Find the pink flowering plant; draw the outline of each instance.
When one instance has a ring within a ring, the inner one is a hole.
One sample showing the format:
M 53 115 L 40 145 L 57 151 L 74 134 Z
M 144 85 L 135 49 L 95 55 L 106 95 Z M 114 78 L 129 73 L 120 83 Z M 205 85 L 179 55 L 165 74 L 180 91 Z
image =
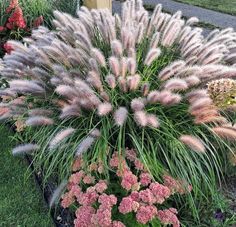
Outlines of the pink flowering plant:
M 15 39 L 16 40 L 20 40 L 25 36 L 29 36 L 32 29 L 36 28 L 41 25 L 42 25 L 43 21 L 44 20 L 42 15 L 36 18 L 26 18 L 26 16 L 23 11 L 24 10 L 18 0 L 13 0 L 9 1 L 3 0 L 0 4 L 0 10 L 1 8 L 0 15 L 1 18 L 0 23 L 0 51 L 1 49 L 0 55 L 4 55 L 2 54 L 7 53 L 9 54 L 13 49 L 11 45 L 7 43 L 7 40 Z M 28 21 L 26 20 L 29 19 Z
M 78 158 L 74 163 L 72 168 L 73 172 L 69 179 L 67 186 L 67 192 L 62 196 L 61 205 L 65 208 L 76 206 L 75 217 L 74 223 L 75 227 L 114 227 L 137 226 L 147 225 L 151 223 L 155 226 L 161 226 L 161 223 L 165 225 L 171 225 L 174 227 L 179 227 L 180 223 L 177 210 L 168 205 L 167 200 L 173 195 L 177 193 L 183 195 L 191 192 L 191 187 L 182 181 L 177 180 L 166 174 L 163 177 L 162 183 L 155 181 L 143 164 L 137 157 L 136 152 L 132 149 L 126 149 L 124 157 L 119 156 L 118 152 L 115 152 L 110 160 L 108 168 L 110 169 L 108 180 L 104 175 L 104 168 L 102 162 L 98 163 L 92 163 L 87 167 L 82 158 Z

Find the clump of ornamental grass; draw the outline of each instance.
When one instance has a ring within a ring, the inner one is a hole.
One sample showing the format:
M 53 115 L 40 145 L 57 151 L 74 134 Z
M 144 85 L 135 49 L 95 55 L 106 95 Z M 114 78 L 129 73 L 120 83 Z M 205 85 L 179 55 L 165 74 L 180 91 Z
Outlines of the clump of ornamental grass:
M 74 159 L 82 155 L 89 161 L 101 160 L 107 164 L 115 149 L 121 156 L 127 147 L 134 147 L 154 178 L 158 177 L 167 169 L 172 176 L 184 179 L 193 186 L 193 197 L 189 197 L 188 203 L 193 209 L 196 218 L 203 200 L 210 201 L 216 192 L 216 185 L 222 174 L 227 155 L 235 145 L 236 131 L 230 124 L 230 118 L 215 105 L 208 92 L 206 84 L 218 79 L 234 78 L 236 74 L 236 51 L 235 32 L 230 28 L 221 31 L 215 30 L 204 39 L 201 28 L 191 27 L 196 20 L 191 18 L 185 22 L 180 11 L 172 15 L 162 12 L 162 5 L 157 5 L 151 16 L 143 7 L 141 0 L 130 0 L 123 4 L 122 16 L 113 15 L 107 10 L 89 10 L 83 6 L 78 13 L 78 19 L 55 10 L 53 23 L 56 29 L 51 31 L 42 26 L 32 32 L 32 37 L 24 39 L 24 43 L 12 41 L 8 43 L 14 47 L 12 54 L 4 56 L 1 73 L 10 85 L 0 93 L 11 101 L 1 103 L 1 119 L 23 118 L 27 127 L 24 137 L 31 138 L 27 142 L 41 147 L 32 153 L 35 167 L 45 169 L 45 179 L 56 174 L 61 180 L 70 174 L 70 166 Z M 24 102 L 20 101 L 18 96 L 25 96 Z M 193 198 L 197 199 L 195 204 Z

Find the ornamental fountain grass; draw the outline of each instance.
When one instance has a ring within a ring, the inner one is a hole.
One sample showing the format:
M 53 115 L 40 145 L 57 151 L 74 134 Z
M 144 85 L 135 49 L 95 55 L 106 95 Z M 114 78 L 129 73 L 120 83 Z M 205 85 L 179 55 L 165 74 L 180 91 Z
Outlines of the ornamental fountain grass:
M 107 10 L 89 10 L 83 6 L 78 13 L 78 19 L 55 10 L 54 31 L 42 26 L 33 31 L 31 38 L 24 38 L 23 43 L 12 41 L 8 42 L 15 50 L 3 58 L 1 73 L 10 86 L 0 92 L 5 101 L 1 103 L 1 120 L 12 119 L 25 121 L 24 144 L 13 149 L 14 154 L 31 154 L 36 169 L 44 168 L 45 180 L 54 175 L 59 181 L 69 177 L 71 171 L 70 167 L 76 158 L 83 156 L 88 165 L 94 162 L 102 162 L 109 173 L 108 163 L 115 151 L 122 157 L 125 153 L 126 147 L 134 148 L 147 169 L 154 179 L 161 182 L 163 174 L 167 171 L 171 176 L 185 181 L 192 185 L 192 193 L 182 198 L 185 208 L 191 209 L 194 218 L 198 220 L 202 204 L 218 199 L 217 185 L 220 181 L 228 162 L 227 157 L 235 148 L 236 129 L 231 122 L 232 116 L 224 113 L 216 106 L 207 91 L 207 83 L 222 78 L 233 78 L 236 74 L 236 33 L 230 28 L 221 31 L 213 30 L 207 37 L 203 37 L 201 28 L 191 27 L 199 20 L 194 17 L 184 21 L 180 10 L 173 15 L 162 12 L 162 6 L 158 4 L 151 16 L 143 7 L 142 2 L 130 0 L 123 5 L 122 15 L 113 15 Z M 176 202 L 182 197 L 175 197 Z

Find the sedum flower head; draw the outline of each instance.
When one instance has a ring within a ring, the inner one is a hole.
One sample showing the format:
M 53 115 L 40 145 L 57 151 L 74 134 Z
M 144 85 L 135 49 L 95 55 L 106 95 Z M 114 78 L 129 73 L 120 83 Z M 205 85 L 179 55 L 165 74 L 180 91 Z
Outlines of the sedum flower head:
M 219 107 L 227 107 L 231 105 L 236 104 L 236 81 L 231 79 L 219 79 L 221 80 L 216 80 L 209 83 L 208 84 L 208 92 L 214 103 L 216 105 Z

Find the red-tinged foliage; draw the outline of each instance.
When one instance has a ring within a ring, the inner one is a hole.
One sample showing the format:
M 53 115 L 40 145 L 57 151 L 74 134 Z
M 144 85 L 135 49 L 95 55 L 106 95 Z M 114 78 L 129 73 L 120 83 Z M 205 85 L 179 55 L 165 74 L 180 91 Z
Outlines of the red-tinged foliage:
M 12 53 L 10 52 L 14 50 L 12 46 L 10 44 L 6 43 L 3 45 L 3 47 L 4 49 L 7 54 L 8 54 Z
M 7 29 L 3 26 L 0 26 L 0 32 L 2 32 L 6 30 Z
M 10 4 L 6 10 L 6 14 L 7 12 L 8 14 L 12 12 L 12 10 L 16 8 L 17 7 L 19 3 L 18 4 L 18 0 L 12 0 L 10 3 Z
M 26 24 L 23 14 L 23 12 L 20 6 L 17 6 L 12 14 L 8 19 L 8 21 L 6 25 L 7 28 L 11 30 L 16 28 L 20 28 L 22 29 L 26 28 Z
M 10 54 L 13 49 L 12 48 L 8 43 L 7 45 L 7 40 L 12 39 L 21 39 L 23 36 L 30 35 L 31 29 L 36 28 L 42 24 L 44 19 L 42 15 L 38 17 L 29 25 L 25 19 L 23 11 L 20 5 L 19 4 L 18 0 L 11 0 L 9 5 L 6 10 L 7 18 L 7 19 L 5 23 L 6 24 L 0 25 L 0 37 L 1 41 L 0 46 L 0 50 L 1 54 L 6 54 L 4 53 Z

